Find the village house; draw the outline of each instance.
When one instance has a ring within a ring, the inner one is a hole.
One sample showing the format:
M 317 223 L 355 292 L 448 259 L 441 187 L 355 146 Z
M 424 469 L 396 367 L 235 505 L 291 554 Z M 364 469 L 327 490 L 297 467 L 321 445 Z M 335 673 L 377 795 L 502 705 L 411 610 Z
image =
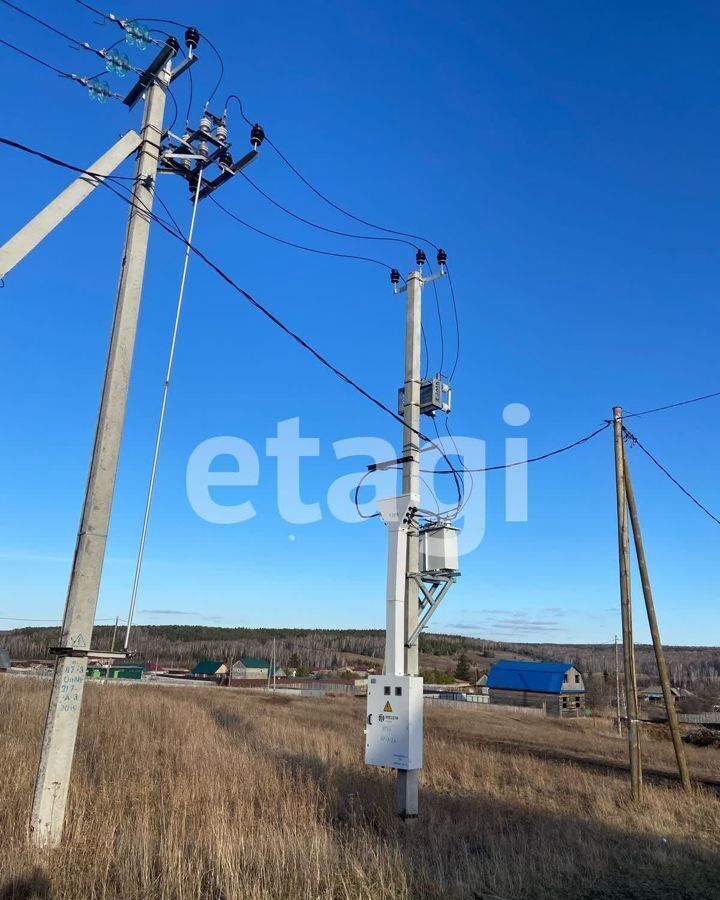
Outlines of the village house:
M 653 705 L 660 705 L 664 706 L 664 697 L 661 686 L 657 685 L 645 688 L 638 693 L 639 699 L 643 702 Z M 673 703 L 676 704 L 681 695 L 680 689 L 671 687 L 670 691 L 673 698 Z
M 226 674 L 228 670 L 226 664 L 216 660 L 201 660 L 186 677 L 201 680 L 213 680 L 218 676 Z
M 267 678 L 271 670 L 269 661 L 261 658 L 247 657 L 242 657 L 232 665 L 231 679 L 256 679 Z M 276 677 L 281 677 L 279 668 L 276 672 Z
M 486 684 L 489 691 L 490 703 L 543 708 L 551 715 L 561 715 L 584 708 L 586 691 L 581 673 L 571 663 L 539 662 L 512 660 L 500 660 L 489 671 Z

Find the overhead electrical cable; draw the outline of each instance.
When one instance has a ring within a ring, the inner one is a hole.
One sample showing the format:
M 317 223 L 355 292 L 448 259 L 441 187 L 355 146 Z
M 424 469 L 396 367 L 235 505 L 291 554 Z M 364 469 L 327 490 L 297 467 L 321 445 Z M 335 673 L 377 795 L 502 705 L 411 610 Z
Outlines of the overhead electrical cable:
M 639 440 L 636 436 L 623 426 L 623 432 L 632 445 L 636 445 L 683 493 L 711 519 L 720 526 L 720 519 L 716 516 L 687 489 L 671 474 Z
M 121 18 L 112 14 L 106 13 L 82 0 L 74 0 L 80 5 L 99 16 L 104 20 L 116 24 L 129 34 L 129 28 L 135 20 L 129 20 Z M 144 35 L 145 39 L 151 43 L 162 45 L 164 42 L 148 36 Z M 102 22 L 99 24 L 105 24 Z
M 458 311 L 452 279 L 447 262 L 445 265 L 448 284 L 450 291 L 454 315 L 454 319 L 456 336 L 456 345 L 455 356 L 452 368 L 448 378 L 451 383 L 454 376 L 459 362 L 461 341 Z
M 0 44 L 1 44 L 9 48 L 44 67 L 52 71 L 61 77 L 71 79 L 72 75 L 69 73 L 62 70 L 42 59 L 28 52 L 9 42 L 4 39 L 0 38 Z
M 244 297 L 253 306 L 339 378 L 395 420 L 404 424 L 403 418 L 384 403 L 372 395 L 328 360 L 316 349 L 277 317 L 273 313 L 238 284 L 225 272 L 194 245 L 190 245 L 191 251 L 197 256 L 223 280 Z M 85 169 L 75 166 L 46 153 L 31 148 L 7 138 L 0 137 L 0 143 L 30 154 L 53 164 L 77 173 L 102 177 Z M 174 227 L 146 209 L 145 212 L 169 234 L 184 244 L 189 243 L 175 231 Z M 127 203 L 133 205 L 131 200 L 120 194 L 106 181 L 100 182 Z M 410 429 L 422 439 L 431 443 L 431 439 L 422 432 Z
M 622 420 L 631 418 L 643 416 L 692 404 L 706 400 L 720 397 L 720 391 L 689 399 L 658 407 L 637 412 L 626 412 L 621 416 Z
M 442 446 L 442 439 L 439 432 L 436 417 L 433 415 L 432 420 L 436 434 L 438 443 L 444 458 L 449 465 L 457 493 L 457 503 L 448 514 L 453 517 L 457 516 L 463 504 L 464 489 L 464 485 L 459 473 Z
M 605 422 L 602 426 L 586 436 L 567 445 L 539 456 L 517 461 L 512 463 L 508 463 L 485 467 L 477 467 L 469 468 L 464 466 L 460 468 L 444 470 L 421 469 L 422 472 L 438 474 L 471 473 L 480 473 L 501 470 L 520 466 L 550 458 L 568 451 L 586 443 L 599 434 L 608 429 L 613 422 Z
M 433 241 L 421 236 L 378 225 L 355 215 L 334 202 L 313 185 L 289 160 L 266 133 L 265 140 L 270 145 L 280 158 L 301 181 L 314 193 L 321 199 L 337 211 L 353 220 L 370 228 L 400 237 L 410 238 L 433 247 L 436 251 L 440 249 Z M 238 95 L 233 93 L 226 98 L 225 104 L 226 108 L 232 98 L 238 103 L 241 114 L 246 123 L 252 126 L 254 124 L 245 114 L 242 101 Z
M 467 488 L 463 479 L 463 498 L 462 502 L 459 506 L 457 512 L 458 517 L 462 510 L 467 504 L 474 490 L 474 478 L 472 472 L 466 469 L 461 469 L 457 474 L 466 474 L 470 483 L 469 488 Z M 446 432 L 455 452 L 456 458 L 460 459 L 461 455 L 456 440 L 449 427 L 449 413 L 445 413 L 444 420 L 444 424 Z M 437 438 L 441 439 L 439 433 Z
M 51 24 L 46 20 L 36 16 L 24 9 L 7 0 L 0 0 L 0 2 L 14 10 L 53 33 L 63 38 L 68 41 L 78 49 L 85 50 L 104 59 L 108 59 L 108 50 L 98 50 L 91 46 L 88 42 L 80 40 L 59 29 Z M 142 74 L 142 70 L 132 66 L 127 61 L 123 68 L 127 71 L 133 71 L 137 74 Z
M 439 372 L 442 373 L 444 367 L 445 351 L 443 320 L 437 286 L 437 280 L 431 282 L 433 288 L 435 300 L 438 323 L 438 329 L 440 344 L 440 361 Z M 431 276 L 434 274 L 430 263 L 426 258 L 425 263 L 428 267 Z
M 357 382 L 334 365 L 318 350 L 288 326 L 266 307 L 238 284 L 203 252 L 175 231 L 173 225 L 146 209 L 147 215 L 172 237 L 186 246 L 226 283 L 242 296 L 256 309 L 336 376 L 375 406 L 440 452 L 447 459 L 445 453 L 428 435 L 405 424 L 403 417 L 370 393 Z M 483 468 L 452 467 L 446 470 L 420 470 L 437 474 L 456 474 L 460 472 L 480 472 L 502 469 L 537 461 L 565 452 L 587 442 L 613 424 L 606 422 L 601 428 L 569 445 L 531 459 L 514 463 Z M 94 173 L 7 138 L 0 137 L 0 143 L 39 158 L 52 164 L 77 173 L 103 178 Z M 99 182 L 127 204 L 133 206 L 133 201 L 124 196 L 106 179 Z
M 269 202 L 281 211 L 300 222 L 321 231 L 338 236 L 354 239 L 393 242 L 400 243 L 416 250 L 416 244 L 402 238 L 368 235 L 346 232 L 319 224 L 296 213 L 276 200 L 252 180 L 245 172 L 241 172 L 242 177 L 262 196 Z M 423 377 L 427 379 L 429 368 L 429 349 L 425 329 L 422 325 L 422 336 L 425 352 L 425 368 Z M 437 301 L 437 287 L 435 292 Z
M 363 240 L 393 242 L 409 246 L 414 250 L 418 249 L 416 243 L 401 238 L 362 234 L 346 232 L 319 224 L 296 213 L 276 200 L 250 178 L 245 172 L 240 172 L 244 179 L 262 196 L 269 202 L 284 213 L 301 222 L 316 229 L 339 236 Z
M 287 240 L 263 230 L 242 219 L 217 200 L 214 196 L 210 195 L 212 202 L 229 217 L 245 227 L 267 238 L 293 248 L 317 254 L 371 263 L 392 271 L 394 267 L 380 260 L 373 258 L 312 247 Z
M 76 45 L 81 48 L 85 47 L 85 43 L 61 30 L 51 24 L 46 20 L 38 17 L 26 10 L 16 5 L 8 0 L 0 0 L 5 5 L 9 7 L 48 30 Z

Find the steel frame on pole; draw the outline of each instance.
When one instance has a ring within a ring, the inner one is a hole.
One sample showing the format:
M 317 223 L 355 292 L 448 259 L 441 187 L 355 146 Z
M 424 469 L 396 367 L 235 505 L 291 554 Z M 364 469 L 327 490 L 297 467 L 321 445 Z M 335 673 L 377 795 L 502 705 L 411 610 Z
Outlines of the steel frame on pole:
M 202 169 L 197 176 L 191 217 L 184 258 L 168 361 L 158 422 L 153 457 L 134 576 L 123 650 L 128 651 L 144 556 L 144 552 L 154 491 L 160 448 L 162 440 L 169 389 L 183 304 L 188 269 L 202 180 Z

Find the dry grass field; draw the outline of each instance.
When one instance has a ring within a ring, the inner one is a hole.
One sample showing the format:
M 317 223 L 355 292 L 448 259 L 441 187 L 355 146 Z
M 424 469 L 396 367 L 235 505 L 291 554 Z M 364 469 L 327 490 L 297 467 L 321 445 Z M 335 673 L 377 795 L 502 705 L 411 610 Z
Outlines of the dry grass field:
M 403 825 L 392 813 L 392 776 L 362 765 L 363 702 L 354 698 L 312 699 L 261 696 L 210 687 L 188 690 L 136 685 L 87 685 L 64 847 L 41 855 L 27 847 L 25 830 L 49 683 L 29 678 L 0 676 L 1 767 L 0 796 L 0 900 L 38 898 L 84 900 L 379 900 L 419 898 L 517 900 L 532 898 L 685 898 L 695 900 L 720 898 L 720 793 L 706 785 L 687 798 L 672 781 L 658 777 L 647 785 L 645 801 L 637 810 L 628 801 L 627 776 L 620 768 L 626 747 L 603 721 L 558 722 L 492 712 L 431 709 L 426 716 L 426 764 L 422 779 L 422 819 Z M 720 752 L 688 747 L 692 772 L 709 780 L 720 777 Z M 649 766 L 659 774 L 673 769 L 670 743 L 654 740 L 644 743 Z

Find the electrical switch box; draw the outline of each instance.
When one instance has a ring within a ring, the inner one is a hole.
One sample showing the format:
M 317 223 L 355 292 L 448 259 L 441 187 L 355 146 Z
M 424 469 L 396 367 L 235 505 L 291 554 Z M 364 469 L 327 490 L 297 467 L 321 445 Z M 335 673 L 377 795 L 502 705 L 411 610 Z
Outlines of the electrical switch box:
M 423 764 L 423 679 L 418 676 L 403 676 L 379 675 L 369 677 L 367 700 L 366 743 L 365 764 L 404 770 L 421 769 Z
M 448 524 L 433 524 L 420 530 L 420 569 L 423 574 L 441 573 L 450 574 L 459 572 L 458 565 L 458 531 L 455 527 Z
M 447 413 L 451 411 L 452 390 L 449 384 L 445 382 L 443 376 L 438 375 L 431 378 L 423 379 L 420 385 L 420 411 L 422 415 L 434 416 L 438 411 Z M 400 387 L 398 393 L 398 414 L 404 416 L 404 388 Z

